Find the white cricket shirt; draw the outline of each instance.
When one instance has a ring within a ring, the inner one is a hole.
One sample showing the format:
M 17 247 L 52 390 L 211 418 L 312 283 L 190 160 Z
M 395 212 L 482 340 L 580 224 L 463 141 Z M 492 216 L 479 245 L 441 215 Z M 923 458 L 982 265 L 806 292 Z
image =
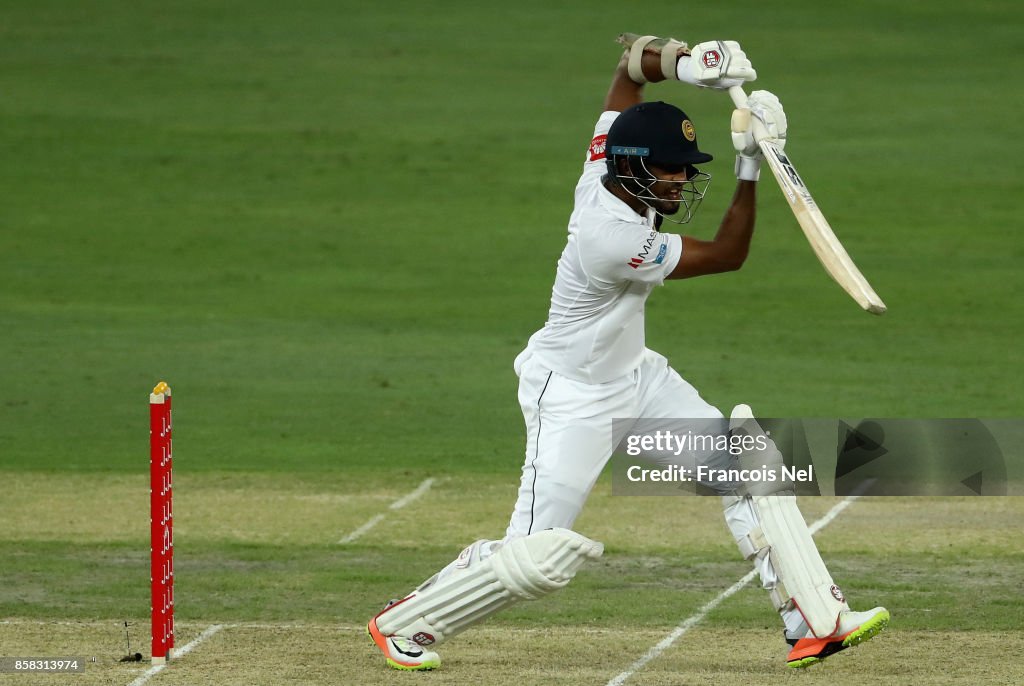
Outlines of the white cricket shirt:
M 598 120 L 580 179 L 575 190 L 575 205 L 569 221 L 567 243 L 559 259 L 547 321 L 530 339 L 527 349 L 545 367 L 569 378 L 587 383 L 603 383 L 628 374 L 640 366 L 645 346 L 645 325 L 644 310 L 647 297 L 676 267 L 682 252 L 682 236 L 655 231 L 652 212 L 642 217 L 603 186 L 602 178 L 606 172 L 605 139 L 617 112 L 604 112 Z

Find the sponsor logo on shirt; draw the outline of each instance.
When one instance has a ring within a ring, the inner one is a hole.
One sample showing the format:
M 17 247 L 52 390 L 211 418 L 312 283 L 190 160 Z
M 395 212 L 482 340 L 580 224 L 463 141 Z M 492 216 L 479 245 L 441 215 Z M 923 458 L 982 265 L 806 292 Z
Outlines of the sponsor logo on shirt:
M 636 256 L 632 257 L 627 264 L 631 268 L 636 269 L 643 264 L 650 253 L 658 234 L 656 231 L 652 231 L 649 237 L 645 240 L 641 249 Z M 663 243 L 658 257 L 654 262 L 659 263 L 663 260 L 666 247 Z
M 667 245 L 668 244 L 664 243 L 660 246 L 659 251 L 654 263 L 658 264 L 662 264 L 667 253 Z
M 589 149 L 589 161 L 593 162 L 606 158 L 606 143 L 607 135 L 599 135 L 592 140 Z

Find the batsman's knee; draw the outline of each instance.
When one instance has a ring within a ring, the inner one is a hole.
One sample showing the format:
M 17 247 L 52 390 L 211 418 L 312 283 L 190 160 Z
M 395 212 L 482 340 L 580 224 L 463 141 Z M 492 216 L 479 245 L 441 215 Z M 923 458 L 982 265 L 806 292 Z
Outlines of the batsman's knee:
M 586 560 L 599 558 L 603 552 L 603 545 L 570 530 L 556 528 L 502 541 L 478 541 L 466 548 L 454 562 L 403 600 L 389 607 L 376 618 L 377 627 L 385 635 L 402 635 L 426 646 L 446 640 L 508 606 L 523 600 L 533 600 L 552 593 L 568 584 Z

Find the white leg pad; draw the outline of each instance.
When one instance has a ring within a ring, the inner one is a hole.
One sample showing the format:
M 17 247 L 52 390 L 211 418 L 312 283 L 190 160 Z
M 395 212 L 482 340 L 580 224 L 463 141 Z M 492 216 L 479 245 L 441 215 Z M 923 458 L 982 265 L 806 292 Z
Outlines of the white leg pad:
M 604 546 L 568 529 L 550 529 L 502 543 L 479 541 L 466 548 L 440 578 L 431 579 L 407 597 L 383 611 L 376 619 L 377 628 L 383 635 L 403 635 L 422 645 L 429 645 L 446 640 L 495 613 L 521 600 L 531 600 L 550 594 L 568 584 L 585 560 L 600 558 Z
M 777 611 L 784 612 L 796 607 L 815 636 L 821 639 L 837 631 L 840 611 L 850 610 L 841 591 L 835 584 L 822 559 L 804 519 L 796 503 L 794 484 L 781 477 L 760 483 L 742 484 L 735 498 L 724 498 L 728 519 L 729 508 L 739 504 L 738 498 L 748 497 L 758 523 L 745 533 L 734 531 L 741 552 L 745 558 L 761 561 L 767 556 L 776 579 L 773 583 L 765 582 Z M 780 474 L 784 463 L 781 453 L 766 437 L 748 405 L 737 405 L 731 413 L 730 427 L 733 432 L 756 437 L 765 437 L 769 449 L 750 455 L 742 455 L 737 459 L 743 467 L 768 469 Z
M 802 614 L 813 634 L 820 639 L 832 634 L 837 630 L 840 612 L 850 610 L 840 589 L 836 586 L 819 553 L 804 519 L 797 506 L 795 495 L 754 496 L 753 505 L 760 521 L 760 528 L 750 532 L 748 544 L 741 544 L 741 550 L 756 555 L 759 549 L 767 548 L 773 566 L 780 582 L 772 592 L 772 599 L 778 609 L 784 609 L 790 600 Z

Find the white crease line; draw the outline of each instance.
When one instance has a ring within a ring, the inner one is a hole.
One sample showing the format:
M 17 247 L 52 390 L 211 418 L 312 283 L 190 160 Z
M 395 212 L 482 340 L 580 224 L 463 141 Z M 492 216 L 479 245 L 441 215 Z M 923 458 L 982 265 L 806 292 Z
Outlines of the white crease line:
M 651 648 L 624 671 L 609 681 L 606 686 L 621 686 L 636 673 L 674 644 L 681 637 L 694 626 L 698 624 L 714 609 L 722 602 L 746 586 L 756 575 L 756 570 L 751 570 L 734 584 L 714 598 L 681 623 L 659 642 Z M 830 523 L 860 496 L 854 493 L 832 507 L 828 512 L 809 527 L 812 535 Z
M 389 509 L 394 510 L 402 509 L 401 508 L 425 494 L 431 487 L 436 480 L 433 478 L 428 478 L 423 481 L 415 490 L 391 504 Z
M 426 479 L 414 490 L 390 504 L 389 510 L 397 510 L 402 508 L 421 497 L 429 490 L 436 480 L 432 477 Z M 345 544 L 353 542 L 370 530 L 385 518 L 385 512 L 374 516 L 365 523 L 338 541 L 339 544 Z
M 384 514 L 377 514 L 365 523 L 349 534 L 342 538 L 339 542 L 339 544 L 346 544 L 356 540 L 375 526 L 386 517 Z
M 224 624 L 217 624 L 209 627 L 194 639 L 183 647 L 173 649 L 171 660 L 179 659 L 187 654 L 208 638 L 225 628 Z M 151 667 L 128 685 L 131 686 L 141 686 L 147 682 L 154 676 L 167 668 L 167 663 L 163 664 L 155 665 Z

